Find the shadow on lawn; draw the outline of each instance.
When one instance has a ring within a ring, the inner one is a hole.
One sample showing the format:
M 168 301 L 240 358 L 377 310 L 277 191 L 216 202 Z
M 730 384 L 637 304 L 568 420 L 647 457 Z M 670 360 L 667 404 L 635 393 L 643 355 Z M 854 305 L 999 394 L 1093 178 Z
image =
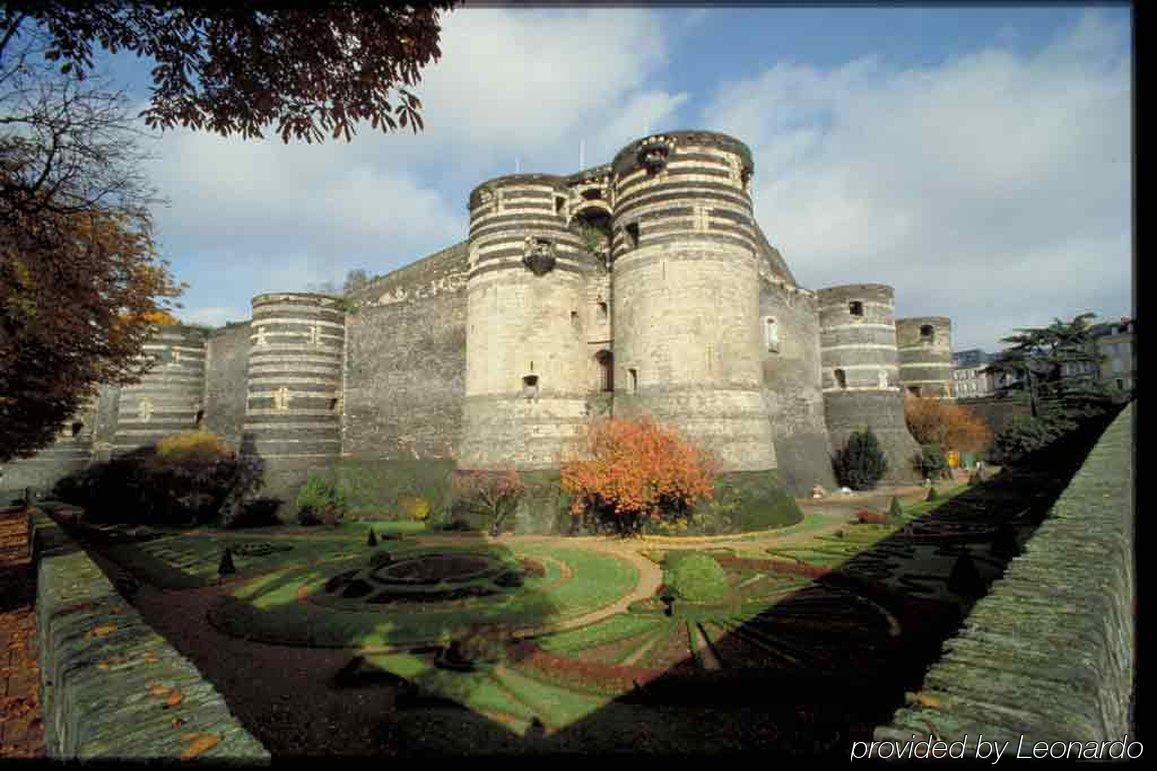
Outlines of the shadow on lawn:
M 905 693 L 919 690 L 925 671 L 940 655 L 942 646 L 1036 530 L 1110 421 L 1111 415 L 1068 437 L 1029 467 L 1006 472 L 959 495 L 847 560 L 809 585 L 790 594 L 709 644 L 721 668 L 707 671 L 691 656 L 668 668 L 663 674 L 553 733 L 530 732 L 518 738 L 478 714 L 462 713 L 456 732 L 472 738 L 468 747 L 461 741 L 427 738 L 429 732 L 402 725 L 415 739 L 400 751 L 585 753 L 618 751 L 695 754 L 756 750 L 800 757 L 827 754 L 845 759 L 850 741 L 864 739 L 904 703 Z
M 334 673 L 326 698 L 338 703 L 370 695 L 345 726 L 340 719 L 329 727 L 329 752 L 421 754 L 642 752 L 698 754 L 748 750 L 807 756 L 826 753 L 846 757 L 849 742 L 864 738 L 903 704 L 905 692 L 918 690 L 926 669 L 940 656 L 941 647 L 1039 526 L 1110 420 L 1111 415 L 1068 437 L 1031 467 L 1010 470 L 959 495 L 869 547 L 710 642 L 719 669 L 704 670 L 693 655 L 552 734 L 541 731 L 541 722 L 522 732 L 460 705 L 482 681 L 459 677 L 449 699 L 421 695 L 447 689 L 447 646 L 417 645 L 413 672 L 389 671 L 363 659 L 304 652 Z M 207 671 L 242 720 L 277 755 L 301 754 L 302 744 L 286 741 L 282 728 L 263 724 L 262 706 L 246 677 L 230 676 L 234 662 L 218 662 L 187 624 L 191 637 L 174 636 L 173 643 Z M 465 643 L 476 634 L 480 651 L 514 629 L 475 621 L 446 625 L 439 635 Z M 265 620 L 309 625 L 324 622 L 296 612 L 308 604 L 284 595 L 264 610 L 287 615 Z M 356 627 L 326 630 L 352 646 L 365 643 Z M 292 589 L 292 576 L 273 578 L 265 591 L 273 598 Z M 539 622 L 548 619 L 555 609 L 547 602 L 532 606 Z M 300 702 L 298 721 L 306 719 L 308 694 L 289 694 Z M 485 652 L 475 663 L 481 669 L 491 665 Z M 480 536 L 485 549 L 504 549 Z M 517 656 L 518 646 L 506 646 L 503 654 Z M 372 722 L 378 726 L 372 736 L 365 733 Z

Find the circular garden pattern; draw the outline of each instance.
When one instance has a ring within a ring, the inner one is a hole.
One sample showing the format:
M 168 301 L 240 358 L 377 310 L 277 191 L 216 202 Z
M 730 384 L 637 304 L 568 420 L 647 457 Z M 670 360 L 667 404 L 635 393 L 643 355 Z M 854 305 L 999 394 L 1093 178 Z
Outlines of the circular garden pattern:
M 520 636 L 567 625 L 569 621 L 609 606 L 633 590 L 640 577 L 631 562 L 601 551 L 524 544 L 512 549 L 489 544 L 470 546 L 414 546 L 407 544 L 380 548 L 371 555 L 337 557 L 306 566 L 288 566 L 242 583 L 208 613 L 211 623 L 232 636 L 283 644 L 328 647 L 397 648 L 434 644 L 476 627 L 498 627 Z

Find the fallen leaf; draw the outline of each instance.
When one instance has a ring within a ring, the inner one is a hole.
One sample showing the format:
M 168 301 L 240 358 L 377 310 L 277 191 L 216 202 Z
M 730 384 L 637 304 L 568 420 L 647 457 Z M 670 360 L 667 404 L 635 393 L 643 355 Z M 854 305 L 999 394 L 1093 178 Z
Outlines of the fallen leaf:
M 174 717 L 171 721 L 171 725 L 173 728 L 177 728 L 185 724 L 188 721 L 182 717 Z
M 151 696 L 158 697 L 164 696 L 168 694 L 170 689 L 164 685 L 158 684 L 153 684 L 149 686 L 149 693 Z
M 117 629 L 117 625 L 110 623 L 99 625 L 89 630 L 88 635 L 90 637 L 103 637 L 109 635 Z
M 923 693 L 916 694 L 916 701 L 922 706 L 937 709 L 942 706 L 942 702 L 939 698 Z
M 174 688 L 169 691 L 165 701 L 165 707 L 171 707 L 176 706 L 183 701 L 183 694 L 179 689 Z
M 181 754 L 179 758 L 185 760 L 194 758 L 211 749 L 217 745 L 221 740 L 221 736 L 217 734 L 203 733 L 183 734 L 180 739 L 188 745 Z

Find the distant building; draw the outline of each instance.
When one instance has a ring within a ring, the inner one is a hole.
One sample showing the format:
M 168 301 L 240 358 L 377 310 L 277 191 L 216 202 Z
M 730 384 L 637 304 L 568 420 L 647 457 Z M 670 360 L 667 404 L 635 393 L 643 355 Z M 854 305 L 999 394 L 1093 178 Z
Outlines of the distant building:
M 952 356 L 952 375 L 954 392 L 957 398 L 977 398 L 990 396 L 995 392 L 996 382 L 993 374 L 983 371 L 994 358 L 994 354 L 989 354 L 980 349 L 969 349 L 964 351 L 954 352 Z
M 1092 327 L 1092 332 L 1097 344 L 1098 351 L 1102 357 L 1099 367 L 1100 378 L 1105 385 L 1116 391 L 1131 391 L 1134 387 L 1136 375 L 1136 364 L 1134 344 L 1134 320 L 1128 317 L 1122 317 L 1119 321 L 1098 323 Z

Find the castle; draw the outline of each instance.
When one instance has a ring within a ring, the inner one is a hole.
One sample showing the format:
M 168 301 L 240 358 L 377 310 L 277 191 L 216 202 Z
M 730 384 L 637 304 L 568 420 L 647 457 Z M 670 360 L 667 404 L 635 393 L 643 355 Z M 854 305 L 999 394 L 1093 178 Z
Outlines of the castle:
M 753 218 L 750 190 L 754 168 L 749 148 L 730 136 L 701 130 L 650 135 L 626 146 L 608 163 L 567 176 L 519 174 L 490 179 L 470 192 L 469 238 L 340 297 L 307 293 L 261 294 L 252 300 L 252 320 L 210 331 L 180 326 L 160 328 L 145 350 L 155 363 L 138 385 L 106 389 L 38 456 L 9 465 L 0 483 L 5 489 L 42 488 L 77 467 L 146 445 L 167 434 L 200 426 L 218 432 L 265 461 L 267 489 L 284 493 L 340 459 L 454 459 L 462 469 L 553 469 L 566 457 L 583 427 L 601 416 L 652 417 L 675 426 L 714 455 L 724 471 L 774 470 L 793 493 L 833 484 L 830 455 L 858 428 L 871 426 L 887 454 L 892 478 L 911 479 L 918 446 L 905 428 L 902 391 L 951 396 L 951 326 L 948 318 L 895 319 L 893 289 L 883 284 L 844 285 L 813 291 L 801 287 Z

